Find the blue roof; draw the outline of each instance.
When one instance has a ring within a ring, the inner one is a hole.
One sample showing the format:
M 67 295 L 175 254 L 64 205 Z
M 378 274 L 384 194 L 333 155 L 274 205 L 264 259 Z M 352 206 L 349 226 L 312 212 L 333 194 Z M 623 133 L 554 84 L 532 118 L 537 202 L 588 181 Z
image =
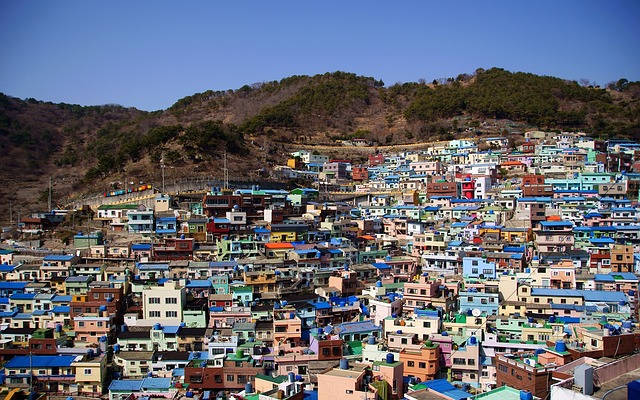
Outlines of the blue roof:
M 504 252 L 512 252 L 523 253 L 525 250 L 525 246 L 505 246 L 503 249 Z
M 609 237 L 606 237 L 602 238 L 591 238 L 590 241 L 591 243 L 596 244 L 610 244 L 615 243 L 614 239 L 613 239 Z
M 426 381 L 416 385 L 418 390 L 423 388 L 427 388 L 434 391 L 442 394 L 452 399 L 457 400 L 467 399 L 473 396 L 469 393 L 458 389 L 445 379 L 438 379 L 436 380 Z
M 5 368 L 31 368 L 40 368 L 63 367 L 70 367 L 72 362 L 75 360 L 76 356 L 67 356 L 63 355 L 49 356 L 38 355 L 28 356 L 16 356 L 5 364 Z
M 310 302 L 308 303 L 312 305 L 317 309 L 329 309 L 331 308 L 331 304 L 327 302 Z
M 265 228 L 255 228 L 254 231 L 256 233 L 262 234 L 266 233 L 270 233 L 270 230 L 269 230 Z
M 28 282 L 8 282 L 0 281 L 0 290 L 23 290 L 28 284 Z
M 578 291 L 583 295 L 585 301 L 596 302 L 604 302 L 611 303 L 623 301 L 627 301 L 626 295 L 622 292 L 605 291 L 583 290 Z
M 139 392 L 142 386 L 143 380 L 136 380 L 126 379 L 124 380 L 113 380 L 109 387 L 109 391 L 132 392 Z
M 50 311 L 53 313 L 62 313 L 66 314 L 70 313 L 70 306 L 56 306 Z
M 36 294 L 34 293 L 15 293 L 10 296 L 10 298 L 13 300 L 31 300 L 35 298 Z
M 5 297 L 1 297 L 3 298 L 0 298 L 0 304 L 8 304 L 10 303 L 10 299 Z
M 583 297 L 585 301 L 594 302 L 604 302 L 611 303 L 615 302 L 626 301 L 626 295 L 621 292 L 602 291 L 590 290 L 555 289 L 547 288 L 532 288 L 530 293 L 534 296 L 542 295 L 540 296 L 561 297 Z
M 72 300 L 72 296 L 67 296 L 57 295 L 50 301 L 55 302 L 61 303 L 66 302 L 71 302 Z
M 180 330 L 180 326 L 162 326 L 162 331 L 166 334 L 177 334 L 179 331 Z
M 540 225 L 544 227 L 573 227 L 572 223 L 568 221 L 542 221 L 541 220 Z
M 363 332 L 378 331 L 382 329 L 380 326 L 375 325 L 372 320 L 367 320 L 359 322 L 350 322 L 341 324 L 337 326 L 338 334 L 352 333 Z
M 43 259 L 43 261 L 47 261 L 66 262 L 70 261 L 76 256 L 72 255 L 46 255 Z
M 637 281 L 640 279 L 633 273 L 629 272 L 613 272 L 609 274 L 615 278 L 619 277 L 624 280 L 628 280 Z
M 139 271 L 154 270 L 169 270 L 169 265 L 167 264 L 163 264 L 157 263 L 159 264 L 140 264 L 140 263 L 136 266 Z
M 212 282 L 209 280 L 189 280 L 186 285 L 186 288 L 208 288 L 212 287 Z
M 298 250 L 294 250 L 295 253 L 300 255 L 314 253 L 319 253 L 319 251 L 315 249 L 302 249 Z
M 13 265 L 0 264 L 0 272 L 13 272 L 17 266 Z
M 214 223 L 230 223 L 230 220 L 226 218 L 213 218 Z
M 373 266 L 378 269 L 389 269 L 392 267 L 384 263 L 372 263 L 372 267 Z
M 137 244 L 132 244 L 131 249 L 133 251 L 139 251 L 150 250 L 151 248 L 151 244 L 149 243 L 139 243 Z

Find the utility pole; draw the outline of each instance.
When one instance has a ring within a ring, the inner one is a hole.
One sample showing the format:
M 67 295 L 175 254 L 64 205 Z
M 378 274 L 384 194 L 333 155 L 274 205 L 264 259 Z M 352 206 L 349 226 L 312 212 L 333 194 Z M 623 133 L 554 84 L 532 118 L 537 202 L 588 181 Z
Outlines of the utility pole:
M 224 179 L 224 189 L 229 189 L 229 172 L 227 166 L 227 154 L 225 150 L 224 155 L 223 163 Z
M 160 161 L 161 165 L 162 177 L 162 192 L 164 195 L 165 191 L 165 167 L 164 152 L 163 150 Z
M 48 198 L 48 209 L 50 213 L 52 210 L 52 179 L 50 175 L 49 179 L 49 183 Z

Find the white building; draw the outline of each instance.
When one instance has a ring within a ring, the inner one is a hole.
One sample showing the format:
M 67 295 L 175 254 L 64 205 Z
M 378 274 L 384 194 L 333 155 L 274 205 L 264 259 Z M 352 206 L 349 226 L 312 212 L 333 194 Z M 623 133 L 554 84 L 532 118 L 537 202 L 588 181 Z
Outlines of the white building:
M 179 286 L 175 281 L 167 281 L 161 286 L 153 286 L 143 289 L 142 293 L 143 299 L 143 309 L 144 315 L 143 320 L 138 320 L 136 324 L 150 326 L 158 323 L 168 326 L 179 326 L 183 319 L 182 311 L 185 304 L 186 296 L 185 288 Z

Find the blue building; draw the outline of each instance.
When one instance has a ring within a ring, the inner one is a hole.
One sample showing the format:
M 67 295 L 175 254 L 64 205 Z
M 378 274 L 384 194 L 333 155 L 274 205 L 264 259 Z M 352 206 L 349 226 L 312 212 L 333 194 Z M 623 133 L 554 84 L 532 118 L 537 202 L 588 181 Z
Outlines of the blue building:
M 489 293 L 477 292 L 474 287 L 469 290 L 471 291 L 459 292 L 459 310 L 463 313 L 467 313 L 476 309 L 480 310 L 481 313 L 486 313 L 486 315 L 497 315 L 499 306 L 499 293 Z
M 463 257 L 463 276 L 468 278 L 491 279 L 496 279 L 496 264 L 493 262 L 487 262 L 485 258 L 479 257 Z
M 167 217 L 160 217 L 156 218 L 156 225 L 155 232 L 157 237 L 175 237 L 177 232 L 177 218 L 174 216 Z

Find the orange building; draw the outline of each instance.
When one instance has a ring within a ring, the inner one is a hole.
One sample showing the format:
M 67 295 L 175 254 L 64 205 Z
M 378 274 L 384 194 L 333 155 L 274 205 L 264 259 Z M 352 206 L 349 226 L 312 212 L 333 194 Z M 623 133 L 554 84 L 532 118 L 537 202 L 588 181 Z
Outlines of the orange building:
M 434 379 L 440 367 L 439 363 L 441 350 L 439 345 L 429 340 L 428 339 L 418 351 L 402 349 L 400 353 L 400 360 L 404 365 L 404 375 L 421 379 L 422 381 Z

